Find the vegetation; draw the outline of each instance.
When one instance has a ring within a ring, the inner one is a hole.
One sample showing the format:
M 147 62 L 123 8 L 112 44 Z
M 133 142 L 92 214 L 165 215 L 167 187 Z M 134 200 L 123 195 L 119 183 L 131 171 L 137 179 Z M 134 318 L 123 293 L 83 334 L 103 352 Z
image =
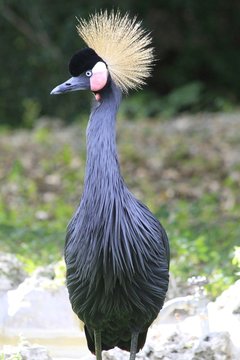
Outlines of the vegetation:
M 209 280 L 209 293 L 214 297 L 237 278 L 236 272 L 239 266 L 239 252 L 235 246 L 239 246 L 240 230 L 239 224 L 240 202 L 239 192 L 240 170 L 239 150 L 240 138 L 240 126 L 237 115 L 219 116 L 199 115 L 166 122 L 154 121 L 147 119 L 134 122 L 119 119 L 118 144 L 123 174 L 127 183 L 136 196 L 148 205 L 162 222 L 170 238 L 172 255 L 171 272 L 185 284 L 188 277 L 196 275 L 206 275 Z M 48 264 L 61 259 L 63 250 L 66 226 L 78 203 L 82 189 L 85 163 L 85 122 L 67 127 L 57 122 L 42 119 L 33 130 L 2 130 L 0 145 L 0 160 L 1 166 L 0 185 L 2 192 L 0 202 L 0 248 L 4 251 L 16 253 L 24 262 L 28 271 L 32 271 L 36 266 Z
M 0 353 L 0 360 L 21 360 L 23 359 L 21 355 L 21 354 L 18 353 L 5 357 L 4 353 Z
M 232 260 L 233 265 L 236 265 L 240 270 L 240 246 L 235 246 L 233 261 Z M 238 272 L 237 273 L 238 277 L 240 275 L 240 271 Z
M 144 26 L 152 31 L 157 60 L 153 77 L 149 82 L 150 93 L 146 97 L 140 93 L 132 99 L 127 107 L 128 117 L 139 115 L 139 108 L 149 116 L 169 116 L 187 110 L 196 112 L 203 109 L 228 111 L 238 104 L 240 97 L 240 76 L 237 70 L 240 62 L 239 41 L 240 24 L 239 20 L 240 10 L 240 2 L 236 0 L 229 1 L 223 0 L 200 1 L 178 0 L 154 0 L 148 1 L 138 0 L 123 0 L 117 5 L 123 11 L 128 11 L 132 14 L 137 14 L 144 20 Z M 0 123 L 15 126 L 31 127 L 39 116 L 46 115 L 58 116 L 66 121 L 76 120 L 86 109 L 87 94 L 74 94 L 70 97 L 55 98 L 50 100 L 49 93 L 54 86 L 68 78 L 67 65 L 70 57 L 83 45 L 75 30 L 76 21 L 75 16 L 84 17 L 96 9 L 112 8 L 113 1 L 107 0 L 98 1 L 94 0 L 86 1 L 73 0 L 69 1 L 47 1 L 9 0 L 0 2 L 1 47 L 0 68 L 0 87 L 3 95 L 0 99 Z

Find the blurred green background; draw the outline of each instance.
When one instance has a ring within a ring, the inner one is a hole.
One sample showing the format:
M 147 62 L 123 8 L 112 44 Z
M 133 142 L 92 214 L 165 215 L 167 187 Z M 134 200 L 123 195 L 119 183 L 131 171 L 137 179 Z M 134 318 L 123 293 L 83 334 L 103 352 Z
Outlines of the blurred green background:
M 236 0 L 227 1 L 221 0 L 200 1 L 182 0 L 157 0 L 143 1 L 139 0 L 107 1 L 82 0 L 54 1 L 2 0 L 0 7 L 1 48 L 0 67 L 0 83 L 2 95 L 0 99 L 0 122 L 4 124 L 18 125 L 30 125 L 40 115 L 46 114 L 60 117 L 67 121 L 75 120 L 81 112 L 86 111 L 86 95 L 73 94 L 69 98 L 53 99 L 49 97 L 50 90 L 57 84 L 68 78 L 68 62 L 73 53 L 84 45 L 75 31 L 76 17 L 85 17 L 96 9 L 116 7 L 133 15 L 137 14 L 143 21 L 145 27 L 151 31 L 156 49 L 157 62 L 153 76 L 149 81 L 149 93 L 142 104 L 142 94 L 136 94 L 125 110 L 129 116 L 133 117 L 139 114 L 139 107 L 148 116 L 155 116 L 162 113 L 168 117 L 185 110 L 198 111 L 203 109 L 214 110 L 227 110 L 238 103 L 240 96 L 240 77 L 238 69 L 240 61 L 240 24 L 239 20 L 240 10 L 240 2 Z
M 181 283 L 185 283 L 189 276 L 206 275 L 209 279 L 209 294 L 215 296 L 236 279 L 239 265 L 240 209 L 240 162 L 239 158 L 240 130 L 238 114 L 240 95 L 240 74 L 238 70 L 240 62 L 240 2 L 221 0 L 202 1 L 198 0 L 100 1 L 55 1 L 1 0 L 0 5 L 0 27 L 1 45 L 0 68 L 0 184 L 1 188 L 0 209 L 0 250 L 14 252 L 24 261 L 28 270 L 32 271 L 36 266 L 59 260 L 62 255 L 66 225 L 79 201 L 84 175 L 85 149 L 84 131 L 90 108 L 91 94 L 77 92 L 62 96 L 50 97 L 49 93 L 56 85 L 68 79 L 68 62 L 73 53 L 84 46 L 75 29 L 76 17 L 86 17 L 95 10 L 115 7 L 143 19 L 144 27 L 152 32 L 157 60 L 152 77 L 143 91 L 131 93 L 122 103 L 118 128 L 118 140 L 122 172 L 132 191 L 154 211 L 166 228 L 171 241 L 172 255 L 172 272 Z

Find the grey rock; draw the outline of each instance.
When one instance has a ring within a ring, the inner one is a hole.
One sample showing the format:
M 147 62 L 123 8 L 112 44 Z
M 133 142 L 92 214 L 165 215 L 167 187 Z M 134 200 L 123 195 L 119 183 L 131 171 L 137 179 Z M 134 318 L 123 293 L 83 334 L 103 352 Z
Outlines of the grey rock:
M 14 290 L 8 291 L 7 296 L 7 300 L 8 308 L 7 315 L 4 320 L 4 330 L 5 336 L 17 336 L 19 332 L 28 338 L 39 337 L 44 338 L 56 336 L 79 336 L 79 322 L 76 321 L 70 305 L 67 290 L 65 286 L 57 280 L 52 280 L 47 277 L 37 276 L 35 275 L 26 279 Z
M 195 348 L 194 353 L 192 360 L 229 360 L 233 359 L 232 352 L 231 343 L 229 335 L 227 332 L 221 332 L 217 333 L 211 333 L 206 337 L 200 341 L 199 345 Z
M 176 333 L 171 336 L 166 343 L 162 344 L 161 348 L 153 353 L 153 360 L 218 360 L 228 360 L 233 359 L 230 338 L 228 333 L 224 333 L 209 333 L 209 335 L 204 338 L 199 340 L 199 339 L 188 334 L 180 334 Z
M 215 303 L 218 309 L 219 310 L 226 309 L 230 312 L 234 314 L 239 314 L 240 310 L 240 280 L 238 280 L 226 290 L 217 298 Z
M 25 271 L 23 269 L 23 265 L 14 255 L 6 253 L 0 252 L 0 295 L 7 291 L 15 288 L 22 282 L 23 282 L 27 275 Z
M 36 345 L 20 345 L 16 347 L 12 346 L 4 346 L 3 352 L 1 353 L 0 354 L 4 356 L 4 360 L 10 359 L 23 360 L 50 360 L 52 359 L 48 353 L 46 348 L 42 346 Z

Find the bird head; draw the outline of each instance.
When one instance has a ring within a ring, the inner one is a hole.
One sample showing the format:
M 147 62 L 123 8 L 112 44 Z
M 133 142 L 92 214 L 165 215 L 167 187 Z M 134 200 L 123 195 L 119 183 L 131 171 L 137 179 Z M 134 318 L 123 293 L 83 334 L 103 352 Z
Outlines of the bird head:
M 90 90 L 97 94 L 107 86 L 110 81 L 114 81 L 121 91 L 126 92 L 130 89 L 140 88 L 145 83 L 145 79 L 150 75 L 152 67 L 154 63 L 153 50 L 149 33 L 142 29 L 141 24 L 136 18 L 131 19 L 128 14 L 122 16 L 119 11 L 115 12 L 100 11 L 100 12 L 90 16 L 88 20 L 82 19 L 78 20 L 77 30 L 79 35 L 85 42 L 88 47 L 77 52 L 70 60 L 69 69 L 72 77 L 52 90 L 51 94 L 59 94 L 71 91 L 80 90 Z
M 84 48 L 73 55 L 70 61 L 69 66 L 69 71 L 72 77 L 65 82 L 59 85 L 52 90 L 51 94 L 61 94 L 67 92 L 79 90 L 90 90 L 94 92 L 97 92 L 101 90 L 106 86 L 108 82 L 109 74 L 106 64 L 102 58 L 98 56 L 94 50 L 90 48 Z

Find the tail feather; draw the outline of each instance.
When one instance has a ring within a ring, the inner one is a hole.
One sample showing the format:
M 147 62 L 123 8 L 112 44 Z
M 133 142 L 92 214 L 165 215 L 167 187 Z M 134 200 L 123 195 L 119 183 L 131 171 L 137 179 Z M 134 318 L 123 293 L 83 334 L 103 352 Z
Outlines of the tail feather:
M 116 346 L 121 349 L 123 350 L 130 351 L 131 341 L 131 339 L 128 340 L 130 341 L 126 341 L 119 339 L 120 340 L 113 345 L 109 345 L 107 344 L 102 342 L 102 350 L 109 350 Z M 84 329 L 86 337 L 88 347 L 91 352 L 91 353 L 95 355 L 95 351 L 94 336 L 93 331 L 89 330 L 86 325 L 84 325 Z M 145 343 L 147 334 L 147 329 L 146 331 L 139 333 L 138 339 L 138 343 L 137 352 L 141 349 L 142 349 Z

